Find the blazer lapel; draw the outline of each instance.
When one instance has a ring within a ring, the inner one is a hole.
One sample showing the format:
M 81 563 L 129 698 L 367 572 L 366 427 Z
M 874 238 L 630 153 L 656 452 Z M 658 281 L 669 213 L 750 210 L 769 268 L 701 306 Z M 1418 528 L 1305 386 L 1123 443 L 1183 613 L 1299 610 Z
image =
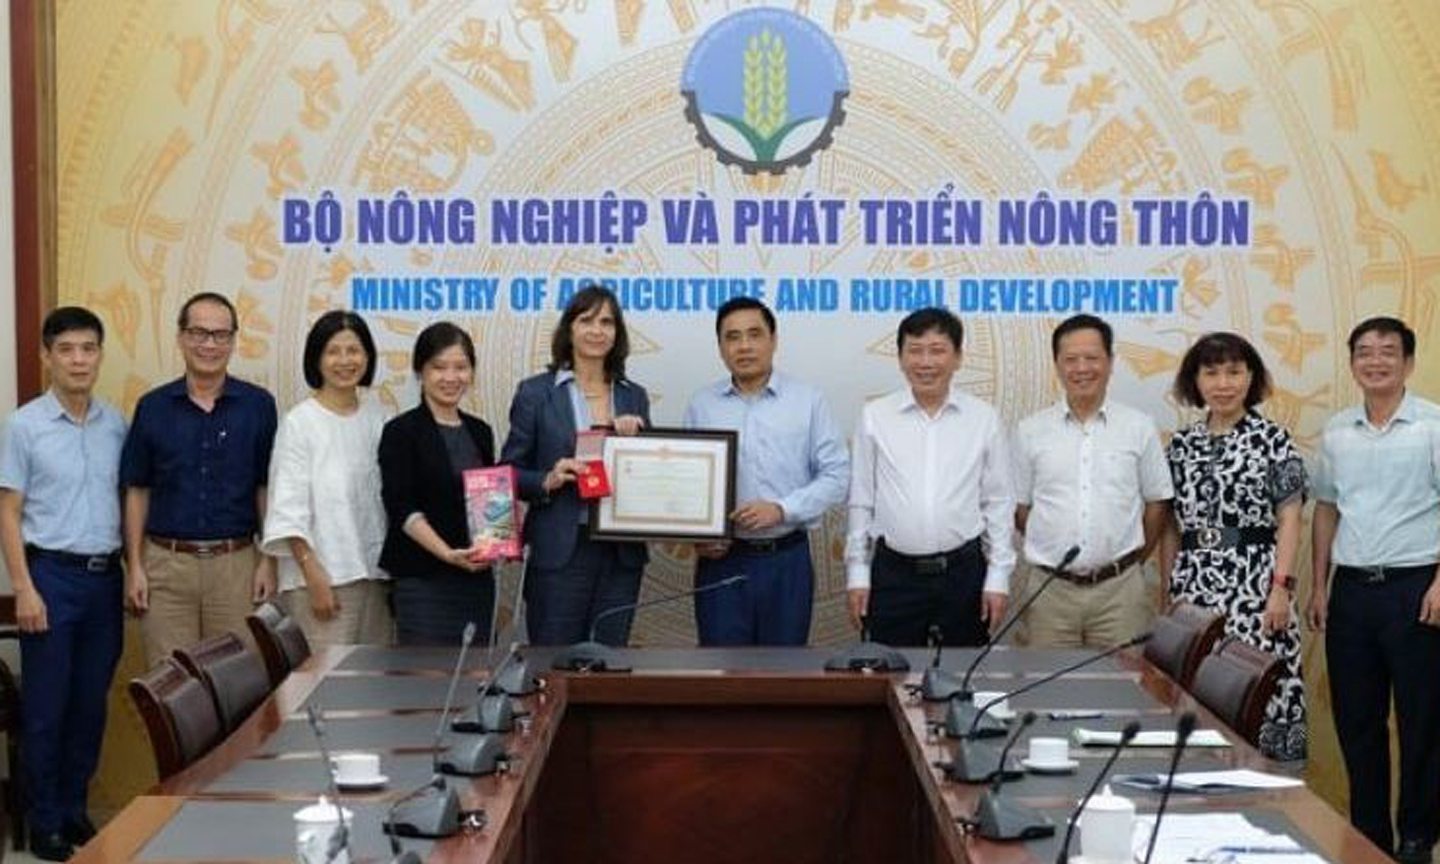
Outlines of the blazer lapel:
M 576 429 L 573 409 L 568 388 L 554 385 L 554 375 L 552 374 L 548 383 L 547 396 L 547 405 L 554 428 L 561 430 L 567 451 L 573 452 L 573 447 L 576 436 Z

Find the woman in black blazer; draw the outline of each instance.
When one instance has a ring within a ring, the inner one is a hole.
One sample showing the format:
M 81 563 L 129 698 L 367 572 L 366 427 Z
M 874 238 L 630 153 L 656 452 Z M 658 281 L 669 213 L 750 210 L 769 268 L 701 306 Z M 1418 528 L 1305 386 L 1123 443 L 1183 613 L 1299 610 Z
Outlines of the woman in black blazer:
M 644 542 L 591 542 L 585 522 L 588 516 L 587 503 L 577 495 L 575 482 L 585 466 L 574 458 L 577 428 L 609 427 L 619 434 L 633 434 L 649 424 L 649 401 L 645 389 L 624 376 L 629 343 L 621 311 L 613 292 L 591 285 L 578 291 L 566 306 L 551 341 L 552 359 L 546 372 L 521 381 L 510 408 L 510 430 L 500 459 L 516 467 L 520 496 L 530 503 L 523 532 L 530 550 L 525 578 L 526 621 L 529 640 L 535 644 L 568 644 L 584 640 L 601 612 L 636 601 L 647 554 Z M 596 632 L 599 641 L 613 645 L 627 644 L 632 614 L 607 615 Z
M 494 464 L 494 436 L 487 423 L 458 409 L 474 380 L 475 348 L 469 335 L 451 322 L 440 322 L 427 327 L 417 338 L 411 364 L 421 384 L 421 404 L 385 424 L 379 447 L 383 502 L 387 517 L 387 533 L 379 564 L 391 575 L 398 644 L 405 645 L 450 645 L 458 642 L 467 622 L 474 622 L 480 635 L 490 632 L 494 600 L 494 577 L 488 564 L 471 561 L 472 545 L 464 503 L 462 471 Z

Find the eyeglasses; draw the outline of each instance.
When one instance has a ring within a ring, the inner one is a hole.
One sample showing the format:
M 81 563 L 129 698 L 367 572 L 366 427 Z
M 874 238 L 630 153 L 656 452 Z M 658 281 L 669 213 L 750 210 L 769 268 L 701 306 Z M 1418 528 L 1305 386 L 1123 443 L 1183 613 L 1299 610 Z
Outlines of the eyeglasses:
M 235 330 L 214 330 L 198 327 L 185 327 L 181 332 L 185 339 L 192 344 L 201 345 L 207 342 L 212 342 L 216 345 L 221 347 L 230 345 L 233 341 L 235 336 Z

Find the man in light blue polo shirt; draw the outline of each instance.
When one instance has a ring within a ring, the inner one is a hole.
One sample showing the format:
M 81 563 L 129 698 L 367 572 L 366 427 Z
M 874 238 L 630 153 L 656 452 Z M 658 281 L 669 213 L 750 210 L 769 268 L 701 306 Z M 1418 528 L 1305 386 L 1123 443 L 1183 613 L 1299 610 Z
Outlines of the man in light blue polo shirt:
M 695 610 L 700 645 L 803 645 L 807 642 L 812 612 L 813 572 L 807 529 L 818 522 L 829 508 L 844 501 L 849 480 L 849 457 L 821 391 L 775 371 L 776 325 L 773 312 L 755 298 L 736 297 L 717 311 L 716 329 L 720 355 L 731 375 L 694 393 L 685 415 L 685 427 L 738 431 L 737 510 L 731 515 L 736 533 L 731 542 L 699 544 L 695 584 L 698 589 L 738 574 L 748 577 L 741 585 L 696 595 Z
M 52 384 L 49 391 L 19 408 L 7 421 L 0 444 L 0 548 L 13 583 L 19 629 L 23 687 L 23 773 L 30 804 L 31 852 L 43 860 L 64 861 L 95 833 L 86 811 L 86 790 L 97 763 L 105 722 L 107 694 L 122 645 L 123 578 L 120 567 L 121 528 L 118 470 L 126 426 L 115 409 L 92 396 L 103 354 L 103 325 L 93 313 L 78 307 L 61 307 L 48 315 L 42 326 L 43 360 Z
M 1415 366 L 1415 335 L 1402 321 L 1382 316 L 1359 323 L 1348 338 L 1352 373 L 1365 398 L 1362 405 L 1344 409 L 1324 429 L 1314 493 L 1317 502 L 1313 520 L 1313 592 L 1309 615 L 1312 628 L 1325 631 L 1335 723 L 1349 778 L 1351 821 L 1365 835 L 1403 864 L 1428 863 L 1440 829 L 1440 569 L 1440 407 L 1408 392 L 1405 385 Z M 1400 783 L 1396 823 L 1392 831 L 1390 803 L 1389 710 L 1393 694 L 1399 738 Z M 1334 580 L 1326 584 L 1334 563 Z

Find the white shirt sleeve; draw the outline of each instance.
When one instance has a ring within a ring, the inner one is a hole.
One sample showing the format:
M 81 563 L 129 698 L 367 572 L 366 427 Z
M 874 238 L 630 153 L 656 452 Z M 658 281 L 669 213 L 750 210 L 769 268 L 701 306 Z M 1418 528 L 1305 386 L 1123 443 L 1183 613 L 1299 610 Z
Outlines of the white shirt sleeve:
M 1010 577 L 1015 567 L 1017 557 L 1013 543 L 1015 495 L 1011 472 L 1011 462 L 1002 426 L 996 414 L 988 434 L 979 501 L 984 527 L 985 544 L 988 564 L 984 587 L 987 592 L 1008 593 Z
M 271 556 L 284 558 L 292 556 L 288 540 L 292 538 L 304 539 L 313 549 L 315 545 L 313 534 L 313 509 L 311 503 L 312 435 L 293 409 L 281 423 L 275 439 L 271 461 L 268 493 L 269 497 L 263 535 L 262 551 Z
M 847 575 L 847 589 L 868 589 L 870 585 L 870 561 L 871 553 L 869 532 L 874 515 L 875 487 L 875 441 L 870 426 L 871 410 L 862 410 L 851 448 L 851 472 L 849 494 L 847 534 L 845 549 L 845 560 Z

